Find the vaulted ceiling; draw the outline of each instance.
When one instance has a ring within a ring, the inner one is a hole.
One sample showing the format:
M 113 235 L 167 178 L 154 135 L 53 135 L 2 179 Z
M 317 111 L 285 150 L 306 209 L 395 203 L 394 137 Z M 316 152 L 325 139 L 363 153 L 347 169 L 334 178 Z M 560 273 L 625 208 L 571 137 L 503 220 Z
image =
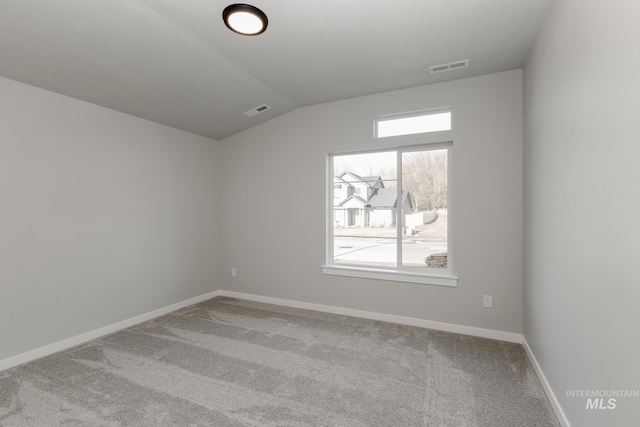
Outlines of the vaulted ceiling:
M 223 8 L 234 2 L 215 0 L 1 0 L 0 5 L 0 76 L 15 80 L 218 140 L 300 107 L 363 95 L 521 68 L 552 0 L 258 0 L 251 2 L 268 14 L 269 26 L 265 33 L 254 37 L 241 36 L 227 29 L 221 18 Z M 470 59 L 470 67 L 431 75 L 429 66 Z M 272 108 L 251 118 L 243 112 L 266 103 Z

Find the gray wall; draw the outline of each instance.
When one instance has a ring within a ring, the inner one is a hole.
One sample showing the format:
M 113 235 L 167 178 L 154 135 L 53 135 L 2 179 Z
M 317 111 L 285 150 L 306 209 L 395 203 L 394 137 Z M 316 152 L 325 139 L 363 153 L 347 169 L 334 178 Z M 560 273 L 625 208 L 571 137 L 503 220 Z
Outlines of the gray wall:
M 522 333 L 522 91 L 521 70 L 478 77 L 302 108 L 222 141 L 221 152 L 224 164 L 219 170 L 224 184 L 221 222 L 224 246 L 221 256 L 220 287 L 226 290 L 451 323 L 516 333 Z M 333 152 L 384 147 L 389 141 L 372 139 L 374 116 L 442 106 L 453 106 L 453 184 L 453 240 L 456 271 L 460 278 L 458 288 L 453 288 L 321 275 L 325 254 L 325 210 L 326 154 Z M 482 294 L 494 295 L 494 309 L 482 309 Z M 231 267 L 237 268 L 237 278 L 231 278 Z
M 524 72 L 525 102 L 525 322 L 524 335 L 573 426 L 636 426 L 640 417 L 640 399 L 618 399 L 616 410 L 586 410 L 586 398 L 566 397 L 566 390 L 640 390 L 638 327 L 640 320 L 640 274 L 637 266 L 640 253 L 640 224 L 638 116 L 640 109 L 640 25 L 640 3 L 636 1 L 596 1 L 562 0 L 557 3 L 541 33 Z
M 215 238 L 216 208 L 215 170 L 217 159 L 217 142 L 9 80 L 0 78 L 0 334 L 0 360 L 218 289 L 213 281 L 217 251 Z

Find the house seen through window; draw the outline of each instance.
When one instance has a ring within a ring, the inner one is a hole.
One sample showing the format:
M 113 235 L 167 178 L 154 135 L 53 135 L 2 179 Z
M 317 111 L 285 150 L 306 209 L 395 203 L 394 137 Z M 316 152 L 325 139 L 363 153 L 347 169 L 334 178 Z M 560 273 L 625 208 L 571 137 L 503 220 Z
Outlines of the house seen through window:
M 333 175 L 333 196 L 331 236 L 332 250 L 330 264 L 365 266 L 400 269 L 433 269 L 446 270 L 448 266 L 448 168 L 450 145 L 440 144 L 436 146 L 405 147 L 393 150 L 332 155 Z

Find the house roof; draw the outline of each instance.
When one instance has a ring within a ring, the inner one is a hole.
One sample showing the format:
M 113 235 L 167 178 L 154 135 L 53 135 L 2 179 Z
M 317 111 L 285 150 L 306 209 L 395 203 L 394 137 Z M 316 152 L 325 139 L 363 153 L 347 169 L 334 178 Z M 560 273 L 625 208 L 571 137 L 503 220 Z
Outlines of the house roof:
M 369 176 L 363 177 L 356 174 L 352 172 L 345 172 L 336 178 L 342 179 L 344 182 L 351 183 L 354 181 L 349 181 L 342 178 L 346 175 L 349 175 L 359 182 L 361 182 L 365 184 L 371 188 L 375 188 L 377 183 L 380 183 L 384 187 L 381 176 Z
M 384 185 L 381 177 L 379 176 L 368 176 L 364 177 L 360 177 L 362 181 L 366 183 L 369 187 L 375 187 L 377 183 L 380 183 L 384 188 Z
M 337 205 L 338 206 L 340 207 L 346 204 L 350 201 L 354 200 L 365 206 L 369 203 L 361 197 L 356 195 L 352 195 Z
M 380 188 L 375 191 L 373 195 L 369 198 L 368 203 L 373 208 L 388 208 L 397 207 L 397 188 Z M 403 203 L 408 199 L 412 205 L 411 199 L 407 191 L 402 191 L 402 199 Z
M 347 181 L 346 181 L 339 176 L 335 176 L 334 174 L 334 183 L 339 182 L 343 183 L 347 183 L 348 185 Z
M 355 194 L 350 196 L 335 206 L 342 207 L 350 201 L 354 200 L 364 206 L 369 206 L 372 208 L 392 208 L 397 207 L 397 188 L 385 188 L 382 180 L 380 176 L 369 176 L 363 177 L 351 172 L 345 172 L 338 176 L 334 176 L 334 181 L 342 182 L 350 185 L 356 182 L 360 182 L 373 189 L 367 200 Z M 402 191 L 402 202 L 405 203 L 408 199 L 411 207 L 413 207 L 412 199 L 407 191 Z M 351 176 L 353 180 L 344 179 L 345 175 Z

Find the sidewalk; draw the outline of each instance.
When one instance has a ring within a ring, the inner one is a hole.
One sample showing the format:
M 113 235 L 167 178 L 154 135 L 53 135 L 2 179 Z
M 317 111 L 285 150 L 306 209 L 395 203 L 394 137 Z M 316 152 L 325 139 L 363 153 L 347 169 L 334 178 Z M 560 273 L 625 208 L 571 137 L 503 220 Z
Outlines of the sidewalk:
M 395 238 L 397 234 L 396 227 L 382 227 L 378 228 L 374 227 L 348 227 L 346 228 L 334 228 L 334 237 L 341 237 L 368 238 Z M 417 234 L 410 236 L 403 236 L 403 238 L 411 238 L 417 241 L 446 241 L 447 235 L 447 215 L 442 215 L 434 222 L 430 224 L 419 226 L 416 229 Z

